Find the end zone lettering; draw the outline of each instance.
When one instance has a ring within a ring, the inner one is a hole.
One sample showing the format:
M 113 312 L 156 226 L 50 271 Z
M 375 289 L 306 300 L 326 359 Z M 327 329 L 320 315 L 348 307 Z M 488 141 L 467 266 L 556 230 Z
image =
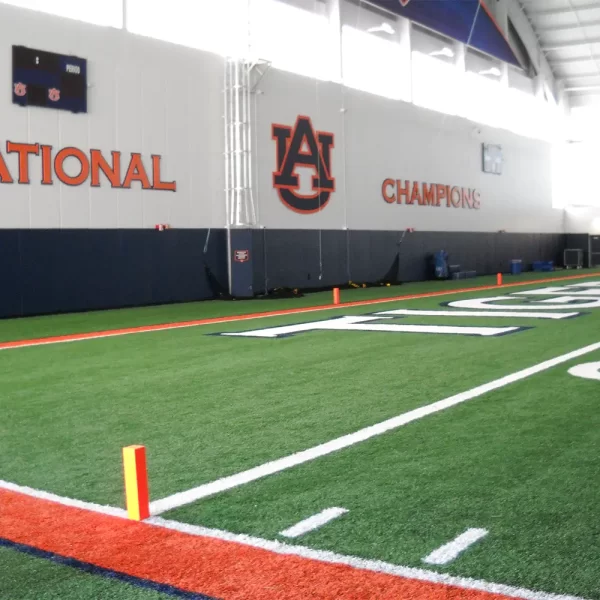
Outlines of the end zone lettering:
M 388 178 L 383 181 L 381 188 L 381 193 L 385 202 L 389 204 L 398 204 L 439 207 L 443 206 L 447 208 L 479 209 L 481 205 L 480 193 L 475 189 L 447 185 Z
M 112 151 L 109 156 L 98 149 L 92 149 L 87 152 L 75 147 L 66 147 L 55 151 L 52 146 L 35 143 L 19 143 L 6 141 L 5 157 L 0 149 L 0 184 L 31 184 L 30 169 L 31 161 L 37 160 L 40 164 L 41 177 L 39 182 L 43 185 L 54 185 L 56 180 L 68 186 L 79 186 L 89 181 L 90 187 L 98 187 L 108 183 L 113 188 L 131 188 L 133 183 L 138 182 L 143 190 L 176 191 L 176 181 L 162 181 L 161 176 L 161 167 L 162 155 L 150 155 L 151 168 L 147 168 L 147 163 L 141 153 L 132 153 L 122 162 L 122 152 Z M 9 168 L 9 156 L 17 165 Z

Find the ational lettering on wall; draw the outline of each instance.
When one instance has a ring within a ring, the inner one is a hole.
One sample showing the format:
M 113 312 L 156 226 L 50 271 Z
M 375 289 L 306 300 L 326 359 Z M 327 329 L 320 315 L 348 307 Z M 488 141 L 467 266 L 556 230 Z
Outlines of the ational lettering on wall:
M 35 183 L 31 175 L 31 164 L 36 160 L 41 166 L 41 176 L 38 182 L 45 186 L 60 183 L 71 186 L 80 186 L 87 183 L 92 187 L 109 186 L 113 188 L 129 189 L 135 186 L 145 190 L 176 191 L 176 181 L 163 181 L 161 177 L 161 166 L 162 156 L 156 154 L 146 158 L 140 153 L 132 153 L 126 155 L 118 151 L 113 151 L 108 154 L 96 149 L 92 149 L 86 152 L 76 147 L 67 147 L 56 150 L 52 146 L 36 143 L 21 143 L 6 141 L 5 156 L 0 150 L 0 183 L 9 184 L 28 184 Z M 17 167 L 10 170 L 7 158 L 14 155 L 17 159 Z
M 437 207 L 471 209 L 481 209 L 481 197 L 479 191 L 475 189 L 436 183 L 429 183 L 398 179 L 384 179 L 381 188 L 381 194 L 384 201 L 391 205 L 405 204 L 404 205 Z

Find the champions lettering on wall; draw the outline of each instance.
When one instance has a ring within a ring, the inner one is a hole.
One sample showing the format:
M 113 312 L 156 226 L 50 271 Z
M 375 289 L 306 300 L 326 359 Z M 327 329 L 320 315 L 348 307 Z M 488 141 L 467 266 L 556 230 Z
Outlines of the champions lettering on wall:
M 52 185 L 57 181 L 69 186 L 79 186 L 89 181 L 92 187 L 99 187 L 104 183 L 109 183 L 112 188 L 122 188 L 129 189 L 137 181 L 143 190 L 176 191 L 176 181 L 161 181 L 161 155 L 151 155 L 149 168 L 145 165 L 143 156 L 139 153 L 132 153 L 126 158 L 118 151 L 112 151 L 109 158 L 99 150 L 93 149 L 87 153 L 75 147 L 66 147 L 55 152 L 52 146 L 35 143 L 17 143 L 6 141 L 6 155 L 17 155 L 18 167 L 11 172 L 4 156 L 0 150 L 0 183 L 31 184 L 30 161 L 37 160 L 41 162 L 41 185 Z
M 389 204 L 398 204 L 439 207 L 471 209 L 479 209 L 481 204 L 480 193 L 475 189 L 466 188 L 441 184 L 431 184 L 407 180 L 384 179 L 381 189 L 383 200 Z

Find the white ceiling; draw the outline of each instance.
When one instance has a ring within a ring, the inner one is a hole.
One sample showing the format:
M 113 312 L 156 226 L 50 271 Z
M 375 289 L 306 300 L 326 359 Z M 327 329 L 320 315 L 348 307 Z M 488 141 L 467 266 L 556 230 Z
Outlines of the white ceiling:
M 563 85 L 572 107 L 600 104 L 600 0 L 519 0 L 537 35 L 542 49 L 557 79 Z

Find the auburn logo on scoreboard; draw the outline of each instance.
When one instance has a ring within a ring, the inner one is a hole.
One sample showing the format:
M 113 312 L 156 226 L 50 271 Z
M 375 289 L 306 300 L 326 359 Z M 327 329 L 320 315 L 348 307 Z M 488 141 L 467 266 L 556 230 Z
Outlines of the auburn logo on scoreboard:
M 133 153 L 123 162 L 122 152 L 112 151 L 108 157 L 101 150 L 93 149 L 87 152 L 75 147 L 67 147 L 55 151 L 52 146 L 35 143 L 18 143 L 6 141 L 6 159 L 0 150 L 0 184 L 5 183 L 31 184 L 30 165 L 35 159 L 41 163 L 41 175 L 40 184 L 45 185 L 53 185 L 56 180 L 68 186 L 81 186 L 89 180 L 91 187 L 99 187 L 104 183 L 109 183 L 112 188 L 131 188 L 136 181 L 143 190 L 176 191 L 176 182 L 161 180 L 161 155 L 151 155 L 151 168 L 147 168 L 141 153 Z M 56 102 L 60 97 L 59 90 L 50 90 L 50 99 Z M 7 161 L 12 154 L 17 168 L 10 169 Z
M 315 130 L 309 117 L 299 115 L 293 127 L 276 124 L 272 124 L 272 138 L 276 143 L 276 169 L 273 173 L 273 186 L 278 192 L 280 199 L 289 209 L 302 214 L 316 213 L 326 206 L 335 190 L 335 179 L 332 175 L 331 151 L 334 146 L 334 134 Z M 300 193 L 300 179 L 297 169 L 302 167 L 312 169 L 311 190 L 307 193 Z

